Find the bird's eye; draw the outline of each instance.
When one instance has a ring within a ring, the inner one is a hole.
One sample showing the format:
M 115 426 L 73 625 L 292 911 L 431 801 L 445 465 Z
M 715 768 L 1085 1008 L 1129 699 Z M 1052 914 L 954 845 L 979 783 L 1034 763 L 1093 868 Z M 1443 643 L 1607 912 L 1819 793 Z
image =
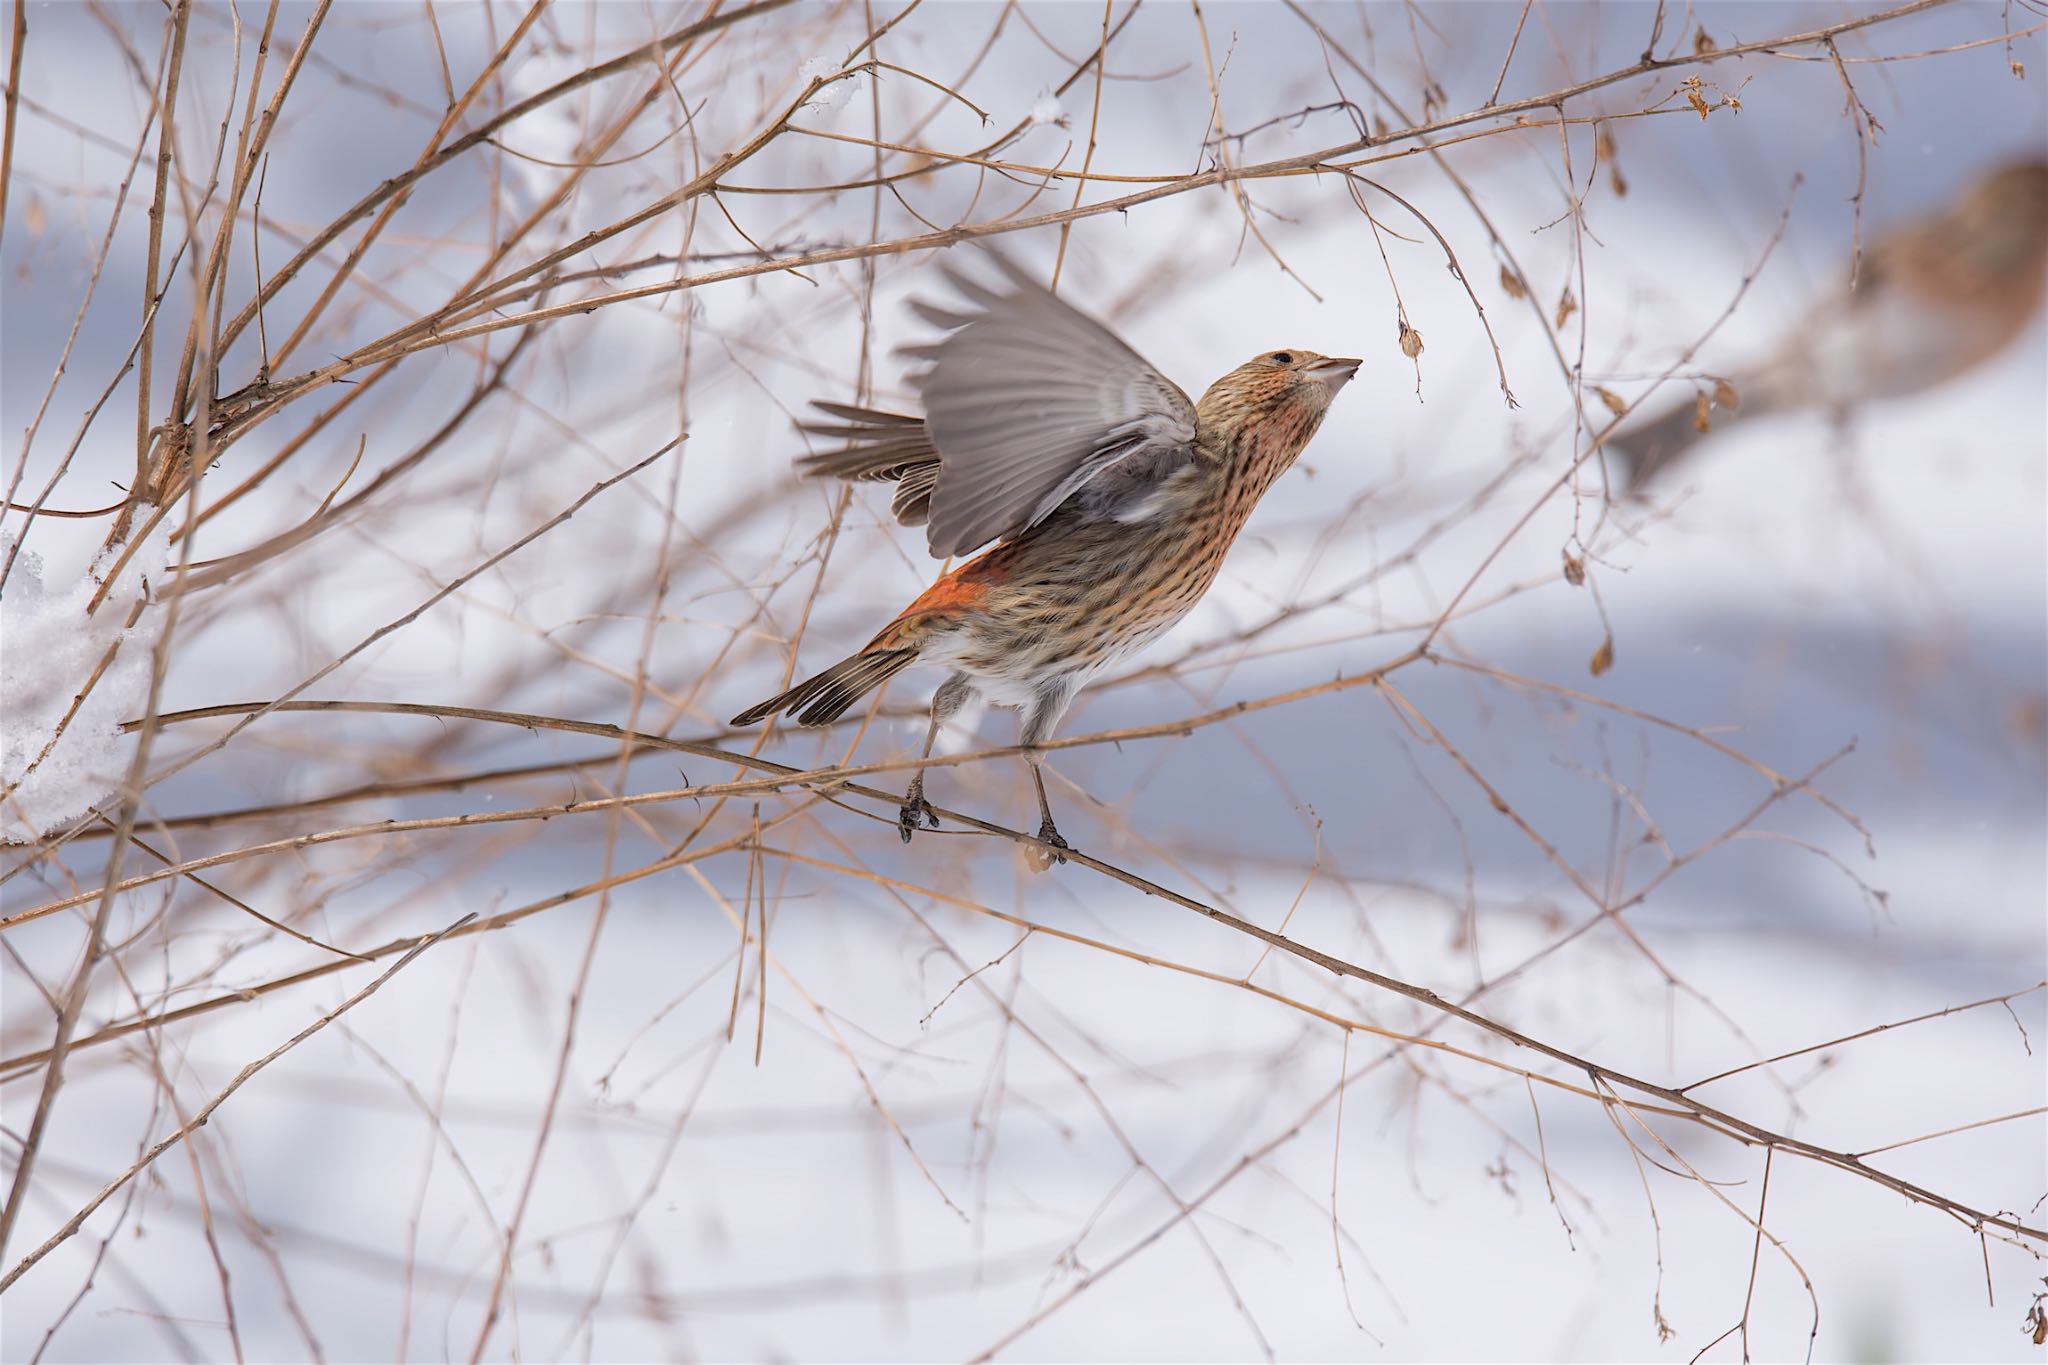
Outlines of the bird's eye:
M 1288 365 L 1293 363 L 1294 357 L 1292 353 L 1287 351 L 1280 351 L 1272 354 L 1269 359 L 1274 363 L 1280 365 Z

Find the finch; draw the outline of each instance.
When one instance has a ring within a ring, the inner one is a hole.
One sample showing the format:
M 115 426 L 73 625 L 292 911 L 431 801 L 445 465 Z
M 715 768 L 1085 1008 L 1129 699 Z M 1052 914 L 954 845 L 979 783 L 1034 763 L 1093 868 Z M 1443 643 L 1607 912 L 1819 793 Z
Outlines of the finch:
M 2019 336 L 2040 308 L 2048 278 L 2048 162 L 2032 161 L 2004 167 L 1974 182 L 1944 213 L 1895 228 L 1871 245 L 1856 286 L 1823 297 L 1793 326 L 1778 353 L 1732 381 L 1742 417 L 1814 407 L 1839 416 L 1870 400 L 1911 394 L 1957 377 L 1997 354 Z M 1628 492 L 1635 493 L 1690 453 L 1708 424 L 1718 432 L 1739 414 L 1724 402 L 1709 415 L 1690 402 L 1615 437 Z
M 893 515 L 904 526 L 924 526 L 930 553 L 941 559 L 992 546 L 939 578 L 853 655 L 733 718 L 743 727 L 789 712 L 801 725 L 822 726 L 914 662 L 950 670 L 932 698 L 924 758 L 944 721 L 975 696 L 1023 711 L 1020 734 L 1043 819 L 1037 835 L 1057 862 L 1068 845 L 1057 831 L 1045 792 L 1040 750 L 1089 678 L 1169 631 L 1201 599 L 1258 500 L 1309 443 L 1331 402 L 1362 362 L 1293 348 L 1263 352 L 1212 383 L 1197 403 L 1101 324 L 1041 287 L 1011 262 L 990 255 L 998 279 L 990 285 L 947 271 L 965 302 L 953 309 L 916 301 L 913 311 L 946 334 L 908 353 L 924 365 L 912 378 L 922 416 L 819 401 L 813 405 L 828 418 L 799 427 L 842 446 L 798 461 L 811 476 L 894 482 Z M 904 842 L 923 824 L 938 827 L 918 769 L 898 816 Z

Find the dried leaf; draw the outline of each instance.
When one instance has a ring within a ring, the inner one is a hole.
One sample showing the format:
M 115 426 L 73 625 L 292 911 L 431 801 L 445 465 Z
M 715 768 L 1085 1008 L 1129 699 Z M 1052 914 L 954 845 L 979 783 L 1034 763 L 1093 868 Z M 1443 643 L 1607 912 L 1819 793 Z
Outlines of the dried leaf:
M 1696 394 L 1694 425 L 1696 432 L 1704 434 L 1711 430 L 1711 400 L 1708 394 L 1703 391 Z
M 1725 379 L 1716 379 L 1713 390 L 1713 404 L 1733 410 L 1739 408 L 1740 400 L 1738 392 L 1732 383 Z
M 1628 410 L 1628 405 L 1621 397 L 1605 387 L 1595 385 L 1595 392 L 1609 411 L 1617 417 L 1625 415 Z
M 1571 316 L 1579 307 L 1569 284 L 1567 284 L 1561 295 L 1554 314 L 1554 325 L 1559 328 L 1563 327 Z
M 2022 80 L 2026 79 L 2026 69 L 2024 63 L 2016 59 L 2009 61 L 2010 71 L 2016 79 Z M 2037 1338 L 2036 1344 L 2042 1344 Z
M 1563 563 L 1563 576 L 1568 583 L 1575 587 L 1584 585 L 1586 575 L 1583 559 L 1561 551 Z
M 1594 677 L 1602 676 L 1613 667 L 1615 652 L 1613 638 L 1608 633 L 1593 654 L 1589 662 L 1589 670 Z
M 1617 197 L 1625 197 L 1628 191 L 1628 182 L 1621 172 L 1618 162 L 1618 147 L 1608 123 L 1597 124 L 1595 139 L 1595 153 L 1596 159 L 1607 164 L 1610 186 Z
M 1412 328 L 1405 319 L 1401 319 L 1398 337 L 1398 344 L 1404 355 L 1411 360 L 1417 359 L 1424 349 L 1423 340 L 1419 332 Z
M 1709 117 L 1710 108 L 1697 89 L 1691 89 L 1686 92 L 1688 102 L 1704 121 Z
M 2043 739 L 2048 737 L 2048 694 L 2040 694 L 2019 700 L 2013 705 L 2009 718 L 2010 729 L 2018 736 L 2025 740 L 2031 748 L 2038 749 Z
M 1520 300 L 1527 297 L 1527 289 L 1520 276 L 1504 263 L 1500 266 L 1500 281 L 1502 289 L 1511 299 Z
M 1695 53 L 1701 55 L 1718 51 L 1719 47 L 1717 42 L 1701 27 L 1696 33 L 1694 44 Z

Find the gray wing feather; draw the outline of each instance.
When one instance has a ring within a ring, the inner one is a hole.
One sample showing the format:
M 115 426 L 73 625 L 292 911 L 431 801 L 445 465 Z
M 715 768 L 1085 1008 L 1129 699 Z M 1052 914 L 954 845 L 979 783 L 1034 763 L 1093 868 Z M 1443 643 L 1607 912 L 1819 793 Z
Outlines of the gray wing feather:
M 798 431 L 845 442 L 843 449 L 799 457 L 799 465 L 807 474 L 860 480 L 899 480 L 922 466 L 935 466 L 938 459 L 920 418 L 842 404 L 819 401 L 812 405 L 838 422 L 798 422 Z
M 939 343 L 910 352 L 930 359 L 930 366 L 916 381 L 926 408 L 925 427 L 940 459 L 931 499 L 927 537 L 934 556 L 949 556 L 1020 534 L 1113 466 L 1130 475 L 1151 474 L 1129 490 L 1137 496 L 1192 457 L 1196 420 L 1189 397 L 1103 326 L 1041 288 L 1010 263 L 990 255 L 1005 279 L 993 288 L 948 271 L 949 278 L 973 307 L 960 312 L 917 304 L 921 317 L 956 330 Z

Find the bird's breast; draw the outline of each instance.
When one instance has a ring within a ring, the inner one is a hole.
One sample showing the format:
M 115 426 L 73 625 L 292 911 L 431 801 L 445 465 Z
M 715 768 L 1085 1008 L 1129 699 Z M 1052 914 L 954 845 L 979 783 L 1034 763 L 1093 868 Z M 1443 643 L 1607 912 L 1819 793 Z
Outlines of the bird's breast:
M 1232 544 L 1265 491 L 1290 462 L 1297 445 L 1269 450 L 1254 442 L 1232 450 L 1209 452 L 1161 485 L 1149 517 L 1133 520 L 1091 517 L 1071 503 L 1001 550 L 1003 574 L 987 586 L 945 642 L 946 663 L 997 684 L 1103 667 L 1149 644 L 1184 618 L 1212 585 Z

